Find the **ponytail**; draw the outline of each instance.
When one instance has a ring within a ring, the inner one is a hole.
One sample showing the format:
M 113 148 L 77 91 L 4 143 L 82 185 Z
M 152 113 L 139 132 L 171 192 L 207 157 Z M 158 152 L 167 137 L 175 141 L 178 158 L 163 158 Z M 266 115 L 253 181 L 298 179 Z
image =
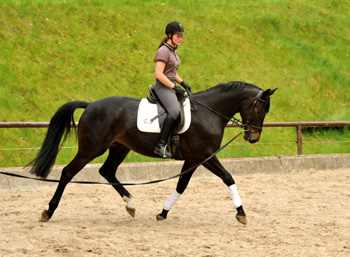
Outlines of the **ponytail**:
M 166 41 L 167 43 L 168 38 L 169 37 L 164 37 L 161 42 L 159 46 L 158 45 L 158 50 Z
M 164 37 L 161 42 L 157 49 L 159 49 L 166 41 L 167 43 L 168 37 Z M 156 62 L 156 59 L 154 59 L 154 62 Z

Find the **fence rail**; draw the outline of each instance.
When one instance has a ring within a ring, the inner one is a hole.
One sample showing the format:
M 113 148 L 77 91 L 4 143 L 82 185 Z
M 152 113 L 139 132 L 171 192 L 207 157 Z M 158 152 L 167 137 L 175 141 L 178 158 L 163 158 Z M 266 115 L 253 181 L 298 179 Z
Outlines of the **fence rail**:
M 297 141 L 298 155 L 302 155 L 303 152 L 302 147 L 303 143 L 302 142 L 302 128 L 305 127 L 343 127 L 350 126 L 350 121 L 302 121 L 298 122 L 265 122 L 262 127 L 295 127 L 297 131 Z M 0 128 L 44 128 L 49 126 L 49 122 L 0 122 Z M 225 127 L 239 127 L 235 124 L 229 124 Z
M 350 126 L 350 121 L 320 121 L 316 122 L 265 122 L 262 127 L 296 127 L 297 133 L 297 141 L 298 155 L 302 155 L 303 151 L 302 144 L 302 128 L 305 127 L 341 127 Z M 237 127 L 237 125 L 235 124 L 228 124 L 227 127 Z

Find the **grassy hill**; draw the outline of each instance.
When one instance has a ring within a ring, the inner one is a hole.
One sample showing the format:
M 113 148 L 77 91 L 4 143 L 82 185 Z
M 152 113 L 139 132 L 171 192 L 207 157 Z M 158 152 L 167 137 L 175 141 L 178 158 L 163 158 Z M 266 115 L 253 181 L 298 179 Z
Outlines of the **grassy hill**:
M 192 86 L 195 92 L 204 90 L 219 83 L 235 80 L 247 81 L 263 88 L 280 88 L 273 97 L 271 109 L 265 121 L 329 121 L 350 119 L 350 64 L 349 60 L 350 46 L 350 1 L 315 0 L 279 1 L 266 0 L 258 1 L 206 0 L 198 1 L 190 0 L 168 1 L 146 0 L 133 1 L 125 0 L 71 0 L 67 1 L 23 0 L 2 0 L 0 4 L 0 105 L 1 112 L 0 121 L 48 121 L 56 110 L 64 103 L 74 100 L 92 101 L 113 95 L 124 95 L 142 98 L 147 95 L 148 85 L 154 83 L 154 65 L 153 60 L 157 46 L 164 35 L 165 24 L 174 20 L 180 21 L 184 26 L 186 34 L 178 52 L 182 61 L 179 71 L 180 76 Z M 0 166 L 22 166 L 35 156 L 35 150 L 12 151 L 7 149 L 39 146 L 44 136 L 44 129 L 1 129 L 0 142 Z M 221 157 L 278 155 L 295 153 L 295 145 L 262 145 L 253 147 L 239 142 Z M 265 129 L 262 143 L 268 144 L 279 140 L 287 142 L 295 141 L 295 131 L 291 129 Z M 326 132 L 321 135 L 331 142 L 336 136 L 342 140 L 349 140 L 349 130 Z M 59 157 L 58 163 L 65 163 L 77 149 L 73 149 Z M 350 152 L 348 144 L 342 144 L 330 152 Z M 317 153 L 322 146 L 312 147 L 305 153 Z M 310 141 L 320 140 L 314 135 L 310 135 Z M 145 160 L 134 155 L 130 160 Z M 67 144 L 74 146 L 75 140 Z

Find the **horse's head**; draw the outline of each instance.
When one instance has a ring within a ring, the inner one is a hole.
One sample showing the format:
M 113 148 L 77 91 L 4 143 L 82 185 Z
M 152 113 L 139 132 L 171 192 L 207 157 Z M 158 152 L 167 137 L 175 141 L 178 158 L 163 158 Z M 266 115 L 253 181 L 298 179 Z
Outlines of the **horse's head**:
M 249 142 L 253 144 L 259 141 L 262 130 L 263 122 L 266 114 L 268 113 L 270 105 L 270 97 L 277 89 L 277 88 L 273 90 L 269 89 L 265 91 L 260 90 L 254 98 L 249 98 L 249 102 L 243 106 L 240 112 L 244 126 L 245 132 L 244 139 Z

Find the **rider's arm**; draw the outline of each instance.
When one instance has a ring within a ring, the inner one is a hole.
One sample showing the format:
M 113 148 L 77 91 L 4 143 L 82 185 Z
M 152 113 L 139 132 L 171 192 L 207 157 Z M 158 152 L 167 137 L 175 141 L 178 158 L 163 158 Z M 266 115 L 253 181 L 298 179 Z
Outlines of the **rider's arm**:
M 162 61 L 158 61 L 156 62 L 155 71 L 155 75 L 156 79 L 160 81 L 161 83 L 170 88 L 174 88 L 174 83 L 169 80 L 163 73 L 165 68 L 166 63 Z M 177 77 L 178 79 L 178 76 Z
M 176 75 L 176 82 L 179 84 L 181 84 L 182 80 L 183 81 L 178 75 L 177 73 Z

